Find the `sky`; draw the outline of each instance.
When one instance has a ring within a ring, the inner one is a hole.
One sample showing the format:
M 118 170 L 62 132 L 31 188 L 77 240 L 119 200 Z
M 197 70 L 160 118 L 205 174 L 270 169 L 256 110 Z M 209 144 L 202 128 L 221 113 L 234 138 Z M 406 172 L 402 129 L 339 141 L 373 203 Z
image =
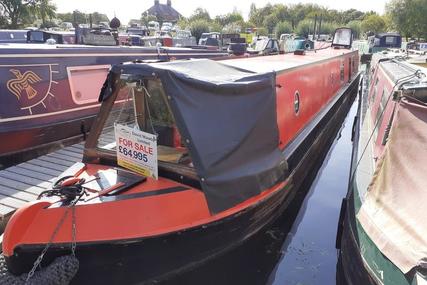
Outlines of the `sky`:
M 262 7 L 269 3 L 274 4 L 278 3 L 285 4 L 310 3 L 314 3 L 331 9 L 344 10 L 353 8 L 362 11 L 368 11 L 373 10 L 383 15 L 386 0 L 299 0 L 205 0 L 194 0 L 190 1 L 182 0 L 172 0 L 172 6 L 185 17 L 190 16 L 196 8 L 200 7 L 204 8 L 210 13 L 211 17 L 232 12 L 235 7 L 242 15 L 246 20 L 248 17 L 250 4 L 254 2 L 257 7 Z M 116 15 L 123 23 L 127 23 L 131 19 L 139 19 L 142 13 L 154 4 L 154 0 L 122 0 L 118 1 L 100 0 L 51 0 L 57 7 L 57 11 L 61 13 L 67 12 L 71 12 L 76 9 L 86 13 L 97 12 L 106 14 L 110 19 Z M 166 0 L 160 0 L 160 3 L 166 3 Z

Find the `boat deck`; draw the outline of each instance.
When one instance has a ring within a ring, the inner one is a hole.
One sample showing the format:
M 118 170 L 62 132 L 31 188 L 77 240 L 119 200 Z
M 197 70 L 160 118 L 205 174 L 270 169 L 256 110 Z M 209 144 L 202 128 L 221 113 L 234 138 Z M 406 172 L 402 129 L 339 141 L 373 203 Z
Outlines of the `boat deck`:
M 37 199 L 37 197 L 41 192 L 51 188 L 52 184 L 60 174 L 77 162 L 82 160 L 84 144 L 83 142 L 60 149 L 56 151 L 25 162 L 5 169 L 0 171 L 0 232 L 2 231 L 8 219 L 15 211 L 26 203 Z

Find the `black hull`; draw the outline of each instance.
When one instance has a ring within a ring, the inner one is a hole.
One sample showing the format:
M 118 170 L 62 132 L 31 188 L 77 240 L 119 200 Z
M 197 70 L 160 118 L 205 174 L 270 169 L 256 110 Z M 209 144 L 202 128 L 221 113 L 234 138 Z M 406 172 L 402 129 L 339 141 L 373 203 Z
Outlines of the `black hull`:
M 293 169 L 285 187 L 275 192 L 262 201 L 236 214 L 213 223 L 190 229 L 161 236 L 129 240 L 83 244 L 78 243 L 76 254 L 80 262 L 80 268 L 77 275 L 73 280 L 73 284 L 117 284 L 148 283 L 170 278 L 185 271 L 193 268 L 237 246 L 279 217 L 292 201 L 301 185 L 313 169 L 323 157 L 325 150 L 330 146 L 346 115 L 354 99 L 357 89 L 357 78 L 353 83 L 319 122 L 313 131 L 315 135 L 307 135 L 300 147 L 305 151 L 294 152 L 301 155 L 298 162 Z M 44 245 L 18 246 L 13 256 L 6 259 L 10 270 L 16 273 L 29 271 Z M 69 245 L 53 245 L 45 256 L 45 263 L 49 263 L 57 256 L 69 254 Z M 291 158 L 296 161 L 296 157 Z

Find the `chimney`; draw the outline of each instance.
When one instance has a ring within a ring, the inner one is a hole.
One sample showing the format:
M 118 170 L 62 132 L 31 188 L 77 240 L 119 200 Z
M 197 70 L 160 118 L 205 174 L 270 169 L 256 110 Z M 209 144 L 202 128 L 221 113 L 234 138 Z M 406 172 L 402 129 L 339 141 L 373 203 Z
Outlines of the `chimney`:
M 155 6 L 159 5 L 159 0 L 154 0 L 154 4 Z
M 167 6 L 171 7 L 171 0 L 167 0 Z

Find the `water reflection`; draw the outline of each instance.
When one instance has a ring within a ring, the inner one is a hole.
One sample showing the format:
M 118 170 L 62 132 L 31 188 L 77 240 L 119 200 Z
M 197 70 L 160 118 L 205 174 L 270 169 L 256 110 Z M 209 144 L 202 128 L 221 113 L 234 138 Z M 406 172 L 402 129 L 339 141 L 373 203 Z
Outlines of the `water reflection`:
M 352 107 L 323 162 L 308 176 L 289 209 L 272 225 L 229 253 L 177 278 L 161 283 L 165 284 L 305 284 L 335 284 L 337 257 L 335 246 L 336 232 L 341 202 L 346 193 L 351 156 L 351 130 L 353 119 L 357 110 L 357 101 Z

